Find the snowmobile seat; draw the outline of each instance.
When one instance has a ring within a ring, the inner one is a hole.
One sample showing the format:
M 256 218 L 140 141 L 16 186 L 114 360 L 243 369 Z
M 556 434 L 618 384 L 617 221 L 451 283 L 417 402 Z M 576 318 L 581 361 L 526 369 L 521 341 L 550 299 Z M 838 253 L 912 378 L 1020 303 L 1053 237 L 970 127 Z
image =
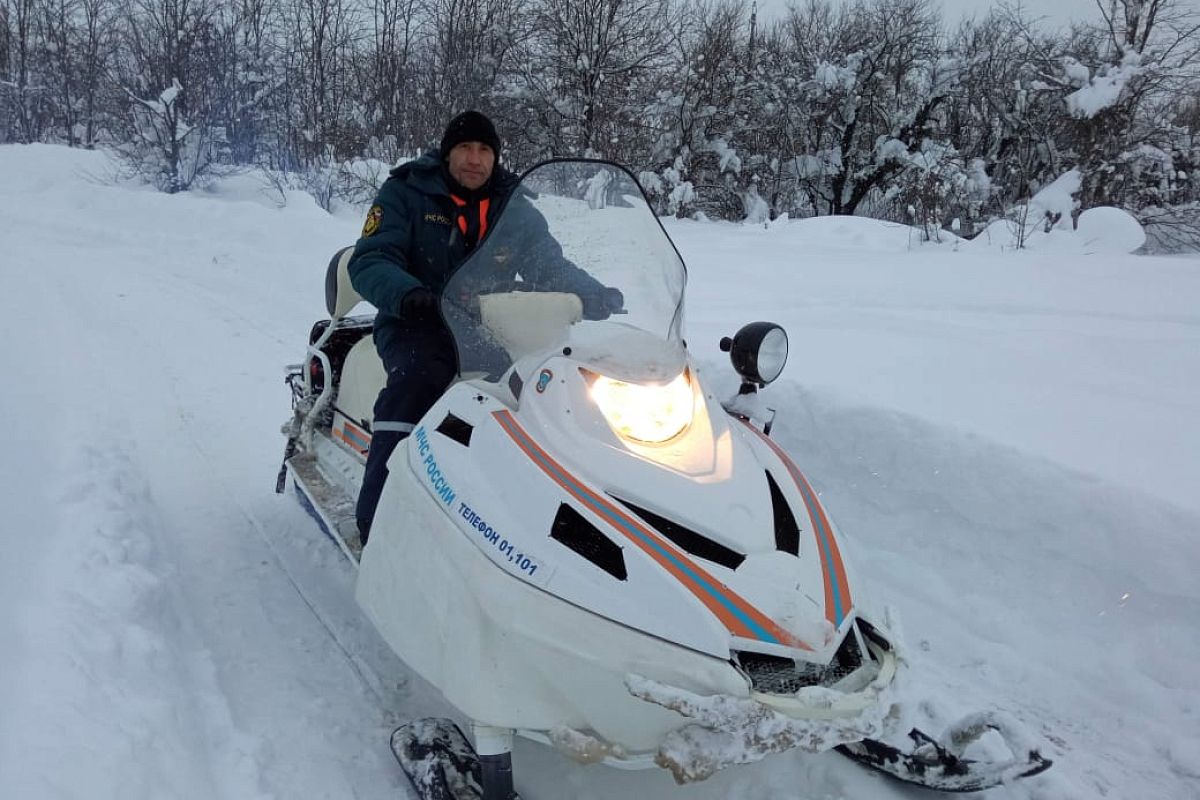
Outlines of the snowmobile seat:
M 387 380 L 386 371 L 370 336 L 365 336 L 353 345 L 346 357 L 345 366 L 339 383 L 335 407 L 353 421 L 371 430 L 374 423 L 374 404 Z
M 353 287 L 348 272 L 348 265 L 354 253 L 354 246 L 348 246 L 336 251 L 328 265 L 325 283 L 326 308 L 334 322 L 344 317 L 363 299 Z
M 330 344 L 337 344 L 329 354 L 334 365 L 337 396 L 335 407 L 357 424 L 369 427 L 373 420 L 373 405 L 386 380 L 386 374 L 370 335 L 371 327 L 360 323 L 354 317 L 343 336 L 333 333 Z M 348 265 L 353 255 L 354 247 L 348 246 L 338 250 L 329 262 L 325 282 L 326 308 L 331 317 L 330 325 L 338 325 L 363 299 L 353 287 L 348 272 Z

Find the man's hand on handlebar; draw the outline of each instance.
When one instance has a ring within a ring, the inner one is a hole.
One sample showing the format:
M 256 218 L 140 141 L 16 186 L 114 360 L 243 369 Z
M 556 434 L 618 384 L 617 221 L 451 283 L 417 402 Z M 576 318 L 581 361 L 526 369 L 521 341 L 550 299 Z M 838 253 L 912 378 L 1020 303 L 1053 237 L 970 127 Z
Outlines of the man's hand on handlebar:
M 624 313 L 624 297 L 622 292 L 614 287 L 604 287 L 598 291 L 580 296 L 583 306 L 583 315 L 586 320 L 605 320 L 615 313 Z

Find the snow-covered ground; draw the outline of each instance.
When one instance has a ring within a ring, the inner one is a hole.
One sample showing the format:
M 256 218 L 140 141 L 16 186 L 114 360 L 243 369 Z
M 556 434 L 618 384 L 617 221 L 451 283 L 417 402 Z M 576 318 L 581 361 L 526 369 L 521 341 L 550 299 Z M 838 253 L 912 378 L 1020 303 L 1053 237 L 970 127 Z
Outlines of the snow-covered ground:
M 281 798 L 404 797 L 407 787 L 387 748 L 386 735 L 400 719 L 448 711 L 439 697 L 389 653 L 353 605 L 353 571 L 293 500 L 272 493 L 287 408 L 282 365 L 297 360 L 310 324 L 323 312 L 323 265 L 333 250 L 357 236 L 359 216 L 329 217 L 299 195 L 279 210 L 246 179 L 225 182 L 218 192 L 171 196 L 103 183 L 100 155 L 46 146 L 0 147 L 0 316 L 7 321 L 0 406 L 9 431 L 0 453 L 4 546 L 0 560 L 0 798 Z M 1200 796 L 1200 296 L 1200 259 L 1070 254 L 1070 246 L 1007 254 L 972 242 L 919 247 L 907 231 L 854 219 L 779 223 L 769 228 L 686 222 L 667 225 L 690 265 L 687 338 L 712 385 L 731 392 L 735 381 L 716 342 L 744 322 L 770 318 L 789 329 L 793 353 L 783 379 L 764 395 L 778 413 L 776 435 L 821 490 L 873 595 L 898 610 L 913 660 L 907 690 L 929 728 L 971 709 L 1006 709 L 1043 738 L 1056 765 L 1047 775 L 990 793 L 989 798 L 1186 800 Z M 926 794 L 885 783 L 834 754 L 784 754 L 680 788 L 664 772 L 634 773 L 577 765 L 538 745 L 520 744 L 517 784 L 527 798 L 917 798 Z

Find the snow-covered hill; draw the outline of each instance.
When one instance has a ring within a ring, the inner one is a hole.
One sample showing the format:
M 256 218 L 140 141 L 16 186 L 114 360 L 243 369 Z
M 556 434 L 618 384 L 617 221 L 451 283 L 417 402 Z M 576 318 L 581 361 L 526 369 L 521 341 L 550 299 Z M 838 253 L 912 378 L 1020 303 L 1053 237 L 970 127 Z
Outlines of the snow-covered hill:
M 99 154 L 42 146 L 0 146 L 0 314 L 6 321 L 0 408 L 8 426 L 0 461 L 5 543 L 0 569 L 0 798 L 402 798 L 407 790 L 385 741 L 397 721 L 448 709 L 387 651 L 353 605 L 351 569 L 292 499 L 272 494 L 288 406 L 281 365 L 298 360 L 310 324 L 322 313 L 324 261 L 358 233 L 358 216 L 330 217 L 299 195 L 281 210 L 243 178 L 210 193 L 170 196 L 98 181 L 106 169 Z M 687 337 L 712 385 L 731 393 L 735 382 L 716 341 L 749 320 L 773 319 L 792 335 L 792 362 L 765 397 L 778 411 L 777 435 L 821 491 L 875 597 L 898 609 L 913 661 L 908 683 L 913 715 L 930 729 L 976 707 L 1006 709 L 1043 737 L 1057 766 L 1043 777 L 990 793 L 990 798 L 1187 800 L 1200 792 L 1200 345 L 1200 260 L 985 251 L 964 243 L 918 247 L 908 232 L 861 220 L 811 220 L 762 228 L 684 221 L 668 225 L 691 269 Z M 785 754 L 681 788 L 665 773 L 631 773 L 573 764 L 547 748 L 522 743 L 517 749 L 518 784 L 527 798 L 915 798 L 926 794 L 890 785 L 834 755 Z

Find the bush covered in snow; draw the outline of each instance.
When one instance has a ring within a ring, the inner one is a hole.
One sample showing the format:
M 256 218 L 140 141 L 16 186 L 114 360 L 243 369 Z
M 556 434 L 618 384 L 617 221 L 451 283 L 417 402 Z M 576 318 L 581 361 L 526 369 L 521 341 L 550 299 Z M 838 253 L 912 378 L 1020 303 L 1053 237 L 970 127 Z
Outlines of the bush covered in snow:
M 734 0 L 694 3 L 677 0 L 476 0 L 463 4 L 382 2 L 364 5 L 346 0 L 244 0 L 0 0 L 0 142 L 61 141 L 71 145 L 116 147 L 132 167 L 166 191 L 186 190 L 215 168 L 255 166 L 308 188 L 323 206 L 367 189 L 379 175 L 360 181 L 339 165 L 360 158 L 391 164 L 436 143 L 449 116 L 471 106 L 493 115 L 504 138 L 503 162 L 519 170 L 551 155 L 592 155 L 618 160 L 640 174 L 660 214 L 754 221 L 822 215 L 867 215 L 919 226 L 930 240 L 949 230 L 971 238 L 993 221 L 1029 211 L 1032 198 L 1072 169 L 1079 175 L 1078 210 L 1111 205 L 1154 220 L 1185 217 L 1200 199 L 1200 12 L 1190 0 L 1111 0 L 1065 31 L 1040 30 L 1018 7 L 1003 7 L 949 30 L 932 0 L 822 0 L 793 4 L 768 21 Z M 1151 235 L 1152 247 L 1168 247 L 1179 237 Z

